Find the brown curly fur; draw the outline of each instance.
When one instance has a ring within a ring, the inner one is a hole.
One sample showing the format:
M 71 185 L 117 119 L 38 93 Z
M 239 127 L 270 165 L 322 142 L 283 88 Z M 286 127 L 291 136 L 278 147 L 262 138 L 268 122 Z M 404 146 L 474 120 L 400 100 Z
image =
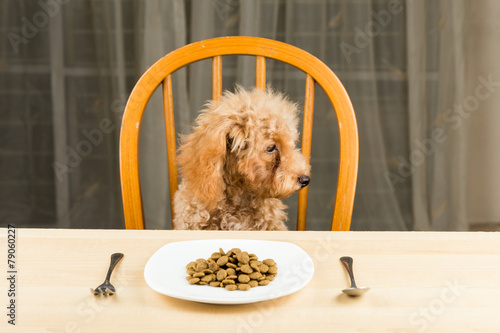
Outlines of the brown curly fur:
M 286 224 L 287 214 L 283 211 L 286 207 L 281 201 L 300 189 L 302 185 L 299 181 L 300 176 L 309 176 L 310 166 L 307 160 L 296 147 L 299 135 L 298 130 L 297 107 L 280 94 L 270 90 L 266 92 L 255 89 L 248 91 L 238 87 L 236 93 L 225 92 L 221 100 L 209 102 L 196 120 L 193 133 L 181 138 L 182 142 L 178 159 L 182 180 L 174 199 L 174 229 L 235 230 L 287 230 Z

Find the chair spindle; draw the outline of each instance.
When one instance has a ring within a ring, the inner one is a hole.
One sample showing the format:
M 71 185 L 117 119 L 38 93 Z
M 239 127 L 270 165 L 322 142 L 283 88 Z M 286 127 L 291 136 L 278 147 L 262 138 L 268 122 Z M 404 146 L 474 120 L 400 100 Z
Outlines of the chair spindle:
M 176 158 L 176 150 L 175 127 L 173 107 L 172 80 L 171 75 L 167 75 L 162 84 L 164 111 L 165 126 L 166 132 L 166 139 L 168 163 L 168 169 L 170 196 L 170 204 L 172 215 L 173 213 L 173 200 L 175 192 L 177 191 L 178 185 L 177 165 Z
M 266 88 L 266 58 L 262 56 L 256 56 L 256 87 L 261 90 L 265 90 Z
M 311 154 L 312 133 L 315 89 L 315 82 L 311 75 L 307 74 L 306 80 L 303 123 L 302 138 L 302 153 L 310 162 Z M 297 218 L 297 230 L 304 231 L 306 227 L 307 201 L 308 191 L 309 187 L 308 186 L 300 190 L 299 195 Z
M 212 59 L 212 82 L 213 90 L 212 99 L 216 101 L 220 100 L 222 93 L 222 56 L 214 56 Z

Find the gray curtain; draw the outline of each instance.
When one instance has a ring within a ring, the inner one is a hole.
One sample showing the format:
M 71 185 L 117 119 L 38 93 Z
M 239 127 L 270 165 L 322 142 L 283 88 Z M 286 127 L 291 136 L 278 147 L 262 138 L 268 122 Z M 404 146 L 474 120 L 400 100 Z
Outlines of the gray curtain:
M 406 165 L 398 166 L 411 174 L 414 226 L 416 230 L 467 230 L 466 211 L 466 187 L 465 130 L 453 130 L 445 110 L 463 98 L 465 81 L 465 51 L 464 47 L 465 35 L 465 8 L 463 1 L 440 1 L 435 3 L 422 1 L 409 1 L 407 13 L 408 27 L 408 99 L 410 150 Z
M 465 38 L 466 68 L 465 97 L 457 103 L 463 105 L 464 112 L 456 119 L 456 127 L 463 127 L 466 135 L 466 186 L 467 190 L 466 195 L 467 222 L 472 230 L 498 230 L 498 221 L 500 221 L 500 207 L 498 203 L 500 199 L 500 179 L 498 171 L 500 167 L 500 157 L 498 146 L 500 139 L 500 133 L 497 128 L 500 121 L 500 63 L 498 59 L 500 48 L 498 41 L 500 28 L 500 2 L 493 0 L 484 0 L 475 2 L 467 3 L 466 9 L 467 27 Z
M 467 230 L 472 223 L 500 221 L 492 203 L 487 214 L 479 207 L 489 202 L 471 197 L 491 181 L 494 163 L 484 157 L 496 153 L 491 144 L 481 151 L 471 148 L 470 142 L 493 142 L 496 132 L 484 132 L 482 126 L 495 120 L 494 91 L 484 90 L 492 96 L 463 118 L 453 110 L 454 104 L 474 103 L 468 96 L 492 73 L 480 59 L 495 53 L 489 38 L 477 39 L 477 30 L 499 29 L 494 13 L 500 9 L 494 1 L 450 0 L 385 1 L 365 0 L 282 1 L 192 0 L 84 0 L 36 2 L 22 0 L 2 2 L 0 27 L 4 36 L 0 51 L 0 220 L 26 226 L 85 228 L 123 228 L 123 221 L 117 157 L 120 121 L 124 103 L 135 82 L 146 69 L 167 53 L 187 43 L 213 37 L 232 35 L 259 36 L 283 41 L 305 49 L 325 62 L 339 76 L 351 97 L 358 120 L 360 139 L 360 169 L 351 230 Z M 335 194 L 338 144 L 335 115 L 324 94 L 317 89 L 313 139 L 312 170 L 308 214 L 308 229 L 326 231 L 329 227 Z M 140 155 L 147 228 L 171 228 L 161 95 L 155 94 L 149 104 L 142 128 Z M 187 133 L 199 109 L 211 95 L 211 63 L 204 60 L 173 75 L 177 133 Z M 303 101 L 304 73 L 285 65 L 268 60 L 268 80 L 299 103 Z M 232 89 L 236 82 L 250 87 L 255 81 L 253 60 L 245 57 L 224 57 L 223 89 Z M 289 229 L 295 229 L 296 196 L 289 198 Z M 499 187 L 489 186 L 488 198 L 495 198 Z M 484 175 L 477 183 L 471 173 L 471 169 Z M 485 163 L 471 165 L 470 154 Z

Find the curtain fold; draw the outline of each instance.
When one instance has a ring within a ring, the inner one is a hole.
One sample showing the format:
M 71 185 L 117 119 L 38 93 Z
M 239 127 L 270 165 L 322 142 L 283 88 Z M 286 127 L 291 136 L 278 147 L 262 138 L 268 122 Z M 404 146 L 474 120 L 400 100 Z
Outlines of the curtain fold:
M 165 126 L 163 112 L 163 97 L 160 88 L 154 94 L 148 104 L 141 126 L 139 153 L 140 176 L 142 189 L 144 213 L 147 229 L 158 229 L 171 228 L 170 208 L 168 190 L 168 171 L 166 153 Z M 186 44 L 186 16 L 182 0 L 167 1 L 155 0 L 153 1 L 138 1 L 138 5 L 144 13 L 139 18 L 138 29 L 141 33 L 139 46 L 136 50 L 136 55 L 139 59 L 138 74 L 142 74 L 159 59 L 168 53 Z M 176 108 L 186 111 L 189 106 L 187 97 L 186 72 L 181 70 L 172 82 L 175 95 L 174 104 Z M 176 113 L 178 122 L 187 123 L 185 112 Z M 172 36 L 166 39 L 165 36 Z
M 500 14 L 500 2 L 493 0 L 466 2 L 466 9 L 467 27 L 465 35 L 466 61 L 466 96 L 462 102 L 464 116 L 460 117 L 462 127 L 466 129 L 467 145 L 467 221 L 473 230 L 498 230 L 498 222 L 500 218 L 500 207 L 498 203 L 500 199 L 500 178 L 498 172 L 500 165 L 500 160 L 498 152 L 498 143 L 500 139 L 500 133 L 497 128 L 500 121 L 499 105 L 500 101 L 500 64 L 498 60 L 500 24 L 498 18 Z
M 460 103 L 464 98 L 465 64 L 464 35 L 465 31 L 464 2 L 443 0 L 438 2 L 420 1 L 408 1 L 407 18 L 408 76 L 410 147 L 409 158 L 399 168 L 400 176 L 405 179 L 411 176 L 414 230 L 467 230 L 466 211 L 466 152 L 464 128 L 454 129 L 449 121 L 448 112 L 456 103 Z
M 409 188 L 409 184 L 403 184 L 404 188 L 396 189 L 386 176 L 389 172 L 388 164 L 391 154 L 406 154 L 407 146 L 389 148 L 386 141 L 388 136 L 405 137 L 405 127 L 397 127 L 393 117 L 406 102 L 406 94 L 404 90 L 407 84 L 402 75 L 405 70 L 404 64 L 405 50 L 401 45 L 392 45 L 395 39 L 390 35 L 396 33 L 404 34 L 404 14 L 403 5 L 391 11 L 387 3 L 382 4 L 372 1 L 365 1 L 356 7 L 344 5 L 339 9 L 345 19 L 339 42 L 356 48 L 356 52 L 348 56 L 340 57 L 340 64 L 332 66 L 333 70 L 339 70 L 338 74 L 350 94 L 357 117 L 360 141 L 360 152 L 357 190 L 351 230 L 409 230 L 409 221 L 405 220 L 400 204 L 404 202 L 404 195 L 398 203 L 398 196 L 403 189 Z M 391 95 L 391 89 L 399 89 L 403 91 L 400 95 Z M 385 53 L 388 48 L 392 53 Z

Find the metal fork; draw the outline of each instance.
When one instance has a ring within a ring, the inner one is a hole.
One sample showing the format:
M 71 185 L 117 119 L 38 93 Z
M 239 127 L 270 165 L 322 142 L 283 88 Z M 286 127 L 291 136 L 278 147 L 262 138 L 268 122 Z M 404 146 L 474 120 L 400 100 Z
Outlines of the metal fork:
M 100 295 L 101 293 L 105 296 L 109 296 L 113 295 L 116 291 L 115 287 L 110 283 L 110 280 L 111 274 L 113 270 L 119 261 L 123 258 L 124 254 L 120 253 L 115 253 L 111 255 L 111 260 L 109 268 L 106 277 L 105 281 L 95 289 L 91 288 L 90 287 L 91 292 L 95 295 Z

